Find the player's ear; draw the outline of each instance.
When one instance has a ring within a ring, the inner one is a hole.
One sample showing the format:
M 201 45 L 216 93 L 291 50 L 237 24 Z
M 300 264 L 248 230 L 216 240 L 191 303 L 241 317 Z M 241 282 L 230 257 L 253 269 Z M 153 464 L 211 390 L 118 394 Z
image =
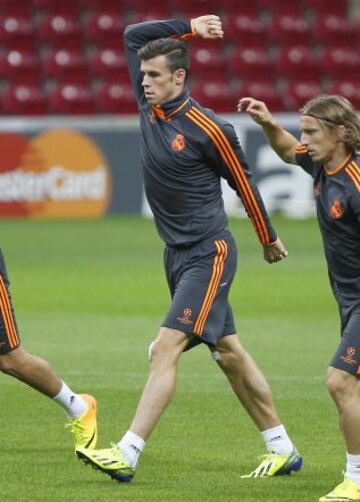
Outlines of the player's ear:
M 186 78 L 186 72 L 184 69 L 180 68 L 174 72 L 174 80 L 176 84 L 180 85 L 184 83 Z

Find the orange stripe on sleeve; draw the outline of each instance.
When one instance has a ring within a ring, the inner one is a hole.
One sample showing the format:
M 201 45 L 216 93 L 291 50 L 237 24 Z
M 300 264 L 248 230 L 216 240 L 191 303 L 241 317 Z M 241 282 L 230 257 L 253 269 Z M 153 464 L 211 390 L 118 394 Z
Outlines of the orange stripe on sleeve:
M 191 38 L 197 37 L 197 34 L 195 30 L 195 20 L 193 19 L 192 18 L 190 22 L 191 24 L 191 32 L 186 33 L 182 35 L 178 35 L 176 34 L 169 37 L 169 38 L 178 39 L 183 40 L 181 41 L 186 41 Z
M 11 349 L 15 348 L 18 344 L 19 341 L 11 309 L 11 307 L 7 291 L 2 277 L 0 275 L 0 308 L 1 312 L 4 322 L 6 332 L 9 342 Z
M 353 161 L 350 164 L 350 165 L 352 168 L 354 173 L 356 173 L 360 178 L 360 167 L 355 163 L 357 162 Z
M 227 245 L 225 241 L 221 240 L 222 241 L 215 241 L 215 245 L 217 249 L 217 253 L 214 260 L 212 273 L 206 295 L 203 303 L 198 317 L 196 321 L 194 329 L 194 333 L 201 336 L 212 305 L 215 298 L 219 283 L 223 273 L 224 268 L 224 264 L 227 256 Z
M 256 200 L 249 182 L 235 153 L 230 143 L 222 131 L 215 122 L 211 121 L 208 117 L 195 108 L 192 109 L 200 115 L 209 126 L 213 128 L 216 136 L 220 143 L 218 147 L 220 151 L 221 145 L 226 157 L 229 161 L 227 164 L 237 183 L 238 188 L 245 199 L 245 203 L 256 230 L 262 243 L 269 243 L 269 238 L 266 224 Z
M 226 137 L 219 127 L 205 115 L 193 107 L 185 114 L 202 129 L 212 140 L 219 151 L 221 156 L 228 167 L 234 178 L 238 189 L 242 195 L 244 204 L 253 222 L 261 242 L 267 245 L 270 241 L 265 221 L 253 193 L 252 189 L 248 180 L 235 153 Z
M 345 170 L 348 174 L 349 175 L 358 191 L 360 192 L 360 174 L 358 168 L 357 170 L 355 166 L 352 162 Z

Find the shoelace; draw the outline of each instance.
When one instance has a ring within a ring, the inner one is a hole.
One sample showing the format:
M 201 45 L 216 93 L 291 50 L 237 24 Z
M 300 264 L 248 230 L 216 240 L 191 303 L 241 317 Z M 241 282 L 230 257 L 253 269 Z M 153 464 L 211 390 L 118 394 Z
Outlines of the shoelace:
M 70 431 L 76 438 L 77 439 L 81 441 L 85 439 L 84 431 L 84 427 L 81 424 L 80 420 L 78 419 L 73 419 L 66 423 L 64 427 Z

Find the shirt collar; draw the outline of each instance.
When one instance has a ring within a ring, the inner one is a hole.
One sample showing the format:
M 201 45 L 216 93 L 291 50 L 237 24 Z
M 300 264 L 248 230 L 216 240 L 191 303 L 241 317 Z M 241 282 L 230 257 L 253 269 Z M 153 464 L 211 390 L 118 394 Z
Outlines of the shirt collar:
M 324 169 L 327 175 L 333 175 L 337 173 L 350 163 L 353 157 L 353 154 L 349 154 L 343 162 L 338 166 L 334 169 L 329 169 L 324 166 Z
M 154 105 L 151 107 L 154 115 L 158 118 L 165 120 L 170 120 L 176 115 L 180 112 L 187 110 L 186 104 L 187 106 L 189 99 L 189 91 L 186 87 L 183 92 L 173 100 L 170 101 L 162 105 Z

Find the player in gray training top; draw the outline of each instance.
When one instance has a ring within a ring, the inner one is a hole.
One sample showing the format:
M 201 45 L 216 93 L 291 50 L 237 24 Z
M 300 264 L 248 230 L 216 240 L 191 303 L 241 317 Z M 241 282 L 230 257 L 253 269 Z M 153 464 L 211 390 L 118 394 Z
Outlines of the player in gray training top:
M 151 363 L 150 373 L 131 426 L 118 444 L 112 448 L 101 450 L 78 449 L 78 456 L 119 481 L 130 481 L 133 477 L 138 458 L 147 440 L 170 401 L 175 389 L 178 359 L 183 351 L 201 343 L 205 343 L 229 380 L 235 393 L 261 432 L 268 451 L 259 466 L 248 476 L 256 477 L 286 474 L 301 468 L 302 460 L 280 421 L 274 406 L 269 386 L 253 360 L 246 352 L 238 340 L 228 295 L 235 272 L 237 254 L 235 242 L 228 228 L 221 191 L 220 178 L 224 177 L 241 198 L 263 247 L 264 257 L 270 263 L 278 261 L 287 256 L 287 252 L 272 227 L 232 125 L 216 116 L 212 111 L 204 108 L 191 98 L 186 84 L 189 72 L 188 48 L 184 40 L 196 36 L 211 39 L 220 39 L 223 35 L 221 21 L 216 15 L 200 16 L 192 21 L 157 21 L 128 26 L 125 32 L 125 46 L 128 65 L 139 107 L 141 120 L 141 149 L 146 193 L 160 235 L 165 242 L 165 266 L 172 302 L 157 338 L 150 346 L 149 354 Z
M 360 122 L 355 110 L 349 101 L 342 96 L 318 96 L 304 105 L 300 121 L 301 133 L 301 143 L 275 121 L 264 103 L 251 98 L 242 98 L 239 103 L 239 111 L 244 110 L 257 122 L 261 125 L 271 145 L 284 161 L 301 166 L 313 179 L 318 221 L 322 235 L 331 286 L 339 307 L 341 322 L 341 340 L 328 371 L 328 389 L 336 405 L 347 450 L 347 461 L 344 481 L 328 494 L 320 498 L 320 502 L 360 500 L 360 380 L 360 245 Z

